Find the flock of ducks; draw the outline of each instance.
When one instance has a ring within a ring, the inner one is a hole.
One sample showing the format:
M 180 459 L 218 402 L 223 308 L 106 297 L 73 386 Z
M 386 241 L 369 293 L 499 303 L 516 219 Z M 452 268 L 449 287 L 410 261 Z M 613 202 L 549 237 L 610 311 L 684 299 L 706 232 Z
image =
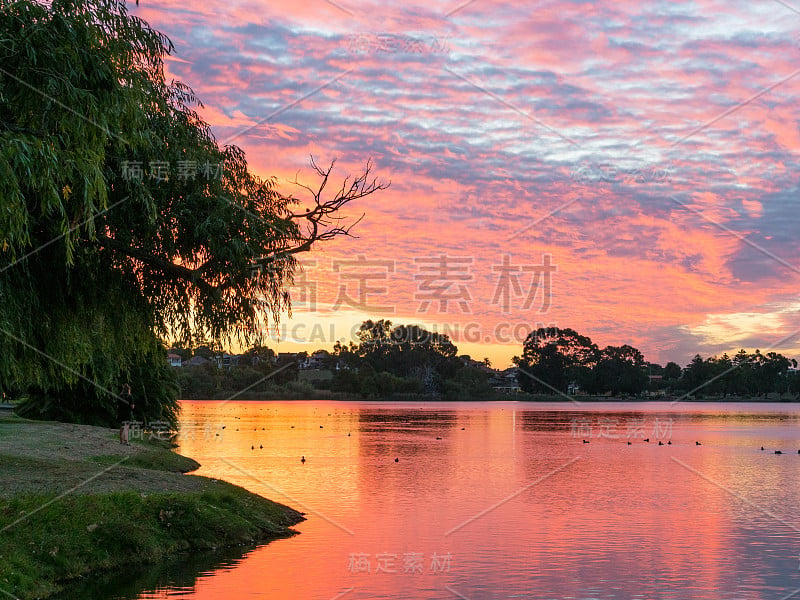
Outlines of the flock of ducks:
M 300 460 L 301 464 L 306 464 L 307 460 L 303 454 Z M 396 457 L 394 460 L 395 463 L 399 463 L 399 458 Z M 256 449 L 255 445 L 251 445 L 251 451 Z M 442 440 L 442 437 L 437 436 L 435 440 Z M 259 445 L 258 449 L 263 449 L 263 445 Z M 347 436 L 350 437 L 352 433 L 348 432 Z M 318 428 L 323 429 L 324 428 L 322 424 Z M 291 428 L 293 429 L 296 427 L 292 424 Z M 462 426 L 461 430 L 465 430 L 466 428 Z M 254 431 L 258 430 L 254 427 Z M 223 425 L 222 429 L 226 428 Z M 585 444 L 589 442 L 584 441 Z M 262 428 L 262 431 L 266 429 Z
M 662 441 L 658 441 L 658 446 L 668 445 L 672 445 L 671 439 L 670 441 L 669 439 L 665 445 Z M 775 450 L 773 454 L 779 455 L 783 455 L 783 450 Z M 591 441 L 583 439 L 582 442 L 584 444 L 589 444 Z M 702 445 L 700 441 L 695 441 L 695 446 L 700 446 Z M 649 443 L 651 439 L 647 438 L 644 438 L 643 441 Z M 760 451 L 765 451 L 764 445 L 760 447 Z M 627 441 L 627 445 L 632 445 L 632 441 Z M 798 454 L 800 454 L 800 450 L 798 450 Z
M 779 455 L 784 453 L 780 450 L 775 450 L 774 453 L 775 454 Z M 762 445 L 759 450 L 764 451 L 765 449 Z M 800 454 L 800 450 L 798 450 L 798 454 Z
M 672 444 L 671 440 L 667 440 L 669 441 L 665 444 L 661 441 L 657 441 L 659 446 L 668 445 L 672 445 Z M 651 439 L 647 438 L 643 438 L 643 442 L 649 443 Z M 589 444 L 591 442 L 585 439 L 581 441 L 585 444 Z M 695 445 L 699 446 L 702 445 L 700 441 L 695 441 Z M 632 441 L 627 441 L 627 445 L 632 445 Z
M 306 461 L 304 454 L 299 461 L 304 465 Z M 780 455 L 784 453 L 780 450 L 775 450 L 774 454 Z M 695 441 L 695 446 L 700 446 L 703 444 L 699 441 Z M 584 444 L 589 444 L 591 441 L 583 439 L 582 442 Z M 658 440 L 658 445 L 661 446 L 665 445 L 662 441 Z M 651 439 L 647 438 L 644 438 L 643 441 L 649 443 Z M 671 440 L 668 440 L 666 445 L 672 445 Z M 398 463 L 400 458 L 395 458 L 394 462 Z M 627 445 L 632 445 L 632 441 L 627 441 Z M 760 450 L 763 451 L 766 449 L 761 445 Z M 441 440 L 442 438 L 437 436 L 436 439 Z M 798 454 L 800 454 L 800 450 L 798 450 Z M 264 448 L 261 445 L 260 448 Z M 255 449 L 252 446 L 251 449 Z M 347 434 L 350 436 L 350 433 Z
M 658 446 L 673 445 L 670 439 L 665 445 L 660 439 L 658 442 Z M 301 464 L 306 464 L 306 457 L 303 455 L 300 460 Z M 784 453 L 780 450 L 775 450 L 773 454 L 780 455 Z M 650 443 L 650 438 L 643 438 L 642 442 Z M 582 444 L 589 444 L 590 440 L 583 439 Z M 695 441 L 695 446 L 700 446 L 703 444 L 699 441 Z M 436 436 L 435 440 L 442 440 L 442 437 Z M 399 463 L 399 458 L 395 458 L 393 462 Z M 632 445 L 632 441 L 627 441 L 627 445 Z M 251 450 L 255 450 L 255 446 L 251 444 Z M 765 451 L 764 446 L 760 446 L 760 450 Z M 259 449 L 263 449 L 263 445 L 259 445 Z M 324 428 L 321 424 L 318 428 L 322 429 Z M 350 437 L 352 433 L 348 432 L 348 437 Z M 294 430 L 294 424 L 290 427 Z M 462 426 L 461 430 L 466 430 Z M 798 454 L 800 454 L 800 450 L 798 450 Z M 254 431 L 258 429 L 255 427 Z M 266 430 L 263 427 L 262 430 Z

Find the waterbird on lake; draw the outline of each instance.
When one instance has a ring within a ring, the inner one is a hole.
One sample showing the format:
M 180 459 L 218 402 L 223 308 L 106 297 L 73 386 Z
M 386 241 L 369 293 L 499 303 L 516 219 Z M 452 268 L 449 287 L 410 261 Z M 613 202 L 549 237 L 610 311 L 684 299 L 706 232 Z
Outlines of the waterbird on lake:
M 321 429 L 323 429 L 323 426 L 321 425 L 318 427 Z
M 644 438 L 643 441 L 648 443 L 650 442 L 649 438 Z
M 251 445 L 251 450 L 254 450 L 255 447 L 253 446 L 255 445 Z
M 672 445 L 671 442 L 671 441 L 672 440 L 668 441 L 667 445 Z
M 777 450 L 773 453 L 778 454 L 782 454 L 782 451 L 781 450 Z
M 349 433 L 348 431 L 348 437 L 352 436 L 351 435 L 350 431 Z
M 436 440 L 442 440 L 443 438 L 438 436 L 437 435 Z
M 396 463 L 399 462 L 399 458 L 395 458 L 395 461 Z
M 259 448 L 262 449 L 263 449 L 263 445 L 260 445 Z
M 632 442 L 628 441 L 627 444 L 628 445 L 632 445 Z
M 698 441 L 697 441 L 694 443 L 698 446 L 703 445 Z
M 590 442 L 586 440 L 582 440 L 583 443 L 586 444 L 590 443 Z
M 764 447 L 762 445 L 760 449 L 762 451 L 764 451 Z
M 301 463 L 305 463 L 306 461 L 305 456 L 304 458 L 304 454 L 301 458 Z
M 663 446 L 663 442 L 661 441 L 659 441 L 658 444 L 659 446 Z

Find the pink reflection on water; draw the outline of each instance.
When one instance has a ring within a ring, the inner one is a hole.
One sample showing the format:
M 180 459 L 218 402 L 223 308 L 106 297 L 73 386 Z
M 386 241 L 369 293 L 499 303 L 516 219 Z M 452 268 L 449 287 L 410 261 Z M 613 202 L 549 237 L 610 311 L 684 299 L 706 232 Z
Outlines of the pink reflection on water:
M 318 598 L 504 598 L 530 594 L 536 597 L 770 598 L 799 588 L 796 553 L 799 531 L 796 432 L 798 407 L 751 405 L 743 412 L 721 410 L 719 406 L 600 405 L 581 410 L 561 405 L 486 404 L 433 406 L 294 402 L 184 402 L 182 452 L 204 464 L 198 474 L 226 479 L 307 513 L 308 520 L 296 527 L 302 534 L 255 549 L 235 567 L 199 579 L 189 597 Z M 657 419 L 673 421 L 663 447 L 628 434 L 628 422 L 643 422 L 650 432 Z M 576 419 L 588 420 L 591 436 L 576 437 Z M 788 455 L 772 454 L 780 446 Z

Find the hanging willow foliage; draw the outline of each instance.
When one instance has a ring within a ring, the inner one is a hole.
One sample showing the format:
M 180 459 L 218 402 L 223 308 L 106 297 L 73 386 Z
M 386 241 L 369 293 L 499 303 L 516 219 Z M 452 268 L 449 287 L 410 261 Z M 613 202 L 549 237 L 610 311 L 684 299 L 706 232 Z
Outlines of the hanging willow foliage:
M 201 337 L 222 342 L 257 343 L 282 311 L 291 309 L 287 288 L 297 267 L 296 254 L 311 250 L 315 243 L 350 233 L 353 223 L 340 214 L 344 205 L 388 186 L 370 177 L 370 161 L 359 176 L 347 177 L 337 191 L 323 198 L 334 164 L 322 169 L 312 160 L 311 166 L 320 183 L 314 188 L 298 184 L 310 193 L 311 208 L 297 212 L 298 199 L 280 194 L 273 179 L 263 179 L 250 172 L 243 151 L 235 146 L 221 147 L 194 108 L 200 104 L 189 87 L 165 79 L 163 58 L 174 49 L 169 39 L 126 11 L 124 2 L 110 0 L 38 1 L 5 1 L 0 12 L 0 390 L 25 395 L 32 413 L 93 422 L 111 419 L 121 382 L 132 381 L 135 396 L 147 398 L 149 417 L 174 419 L 176 387 L 166 364 L 162 340 Z

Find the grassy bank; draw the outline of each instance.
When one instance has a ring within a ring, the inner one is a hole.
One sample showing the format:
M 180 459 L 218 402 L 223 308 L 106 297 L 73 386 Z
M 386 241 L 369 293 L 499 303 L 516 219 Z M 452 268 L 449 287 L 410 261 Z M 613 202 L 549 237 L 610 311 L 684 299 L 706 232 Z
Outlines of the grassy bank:
M 300 513 L 225 482 L 198 476 L 181 474 L 199 466 L 192 460 L 178 455 L 156 440 L 121 447 L 114 431 L 97 427 L 22 421 L 11 417 L 0 421 L 0 595 L 24 599 L 45 597 L 58 591 L 69 580 L 103 570 L 161 561 L 167 556 L 284 537 L 295 533 L 289 528 L 303 519 Z

